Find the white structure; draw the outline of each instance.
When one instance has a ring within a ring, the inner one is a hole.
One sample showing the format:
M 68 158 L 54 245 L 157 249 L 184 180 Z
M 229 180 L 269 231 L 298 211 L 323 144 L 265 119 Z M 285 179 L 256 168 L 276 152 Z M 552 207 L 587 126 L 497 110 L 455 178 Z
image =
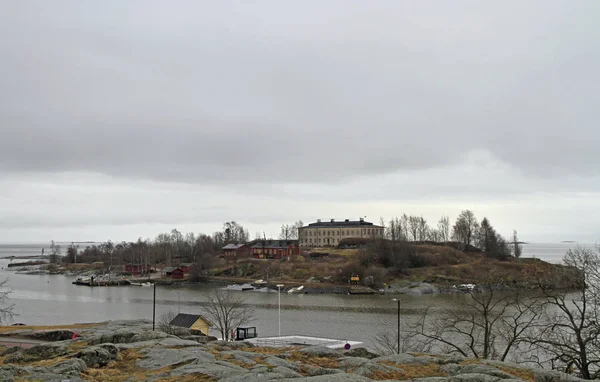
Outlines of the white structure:
M 305 346 L 318 345 L 333 349 L 343 349 L 348 343 L 352 348 L 364 344 L 361 342 L 327 338 L 293 335 L 291 336 L 268 337 L 247 339 L 246 342 L 249 342 L 259 347 L 274 347 L 281 348 L 297 346 Z

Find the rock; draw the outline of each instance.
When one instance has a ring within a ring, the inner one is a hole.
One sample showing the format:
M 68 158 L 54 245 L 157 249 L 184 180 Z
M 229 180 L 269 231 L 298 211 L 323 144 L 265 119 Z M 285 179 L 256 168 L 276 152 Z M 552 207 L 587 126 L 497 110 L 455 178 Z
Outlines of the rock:
M 188 375 L 191 374 L 203 374 L 218 379 L 236 376 L 237 375 L 248 374 L 249 371 L 241 367 L 232 364 L 228 364 L 225 362 L 220 362 L 216 363 L 202 363 L 186 365 L 175 369 L 170 374 L 175 377 Z
M 368 351 L 364 348 L 354 348 L 344 353 L 344 356 L 349 357 L 360 357 L 364 358 L 371 359 L 378 357 L 378 355 L 374 353 L 372 353 Z
M 436 363 L 437 359 L 430 356 L 416 357 L 409 354 L 405 354 L 401 353 L 402 354 L 396 354 L 374 358 L 373 361 L 378 362 L 386 361 L 395 363 L 400 365 L 405 364 L 415 364 L 426 365 L 432 363 Z
M 0 370 L 0 380 L 3 381 L 10 382 L 14 382 L 14 374 L 9 370 L 3 367 Z
M 8 348 L 0 355 L 4 356 L 18 352 L 22 350 L 22 348 L 18 346 L 15 346 Z
M 268 356 L 263 359 L 263 361 L 268 365 L 274 367 L 279 367 L 277 366 L 285 367 L 292 370 L 297 371 L 299 370 L 298 366 L 284 359 L 272 356 Z
M 285 378 L 295 378 L 302 377 L 302 375 L 293 370 L 290 369 L 282 366 L 278 366 L 273 369 L 272 372 L 275 373 L 279 374 Z
M 451 376 L 455 375 L 466 374 L 482 374 L 489 375 L 495 377 L 499 379 L 510 379 L 514 378 L 514 376 L 489 365 L 477 364 L 459 365 L 451 364 L 440 367 L 440 370 L 446 372 Z
M 309 375 L 312 376 L 319 376 L 337 374 L 341 374 L 345 373 L 342 370 L 330 368 L 314 367 L 306 367 L 309 365 L 305 365 L 305 369 L 307 369 Z
M 208 342 L 206 346 L 213 347 L 220 347 L 222 348 L 236 350 L 255 346 L 251 343 L 242 341 L 232 341 L 228 342 L 228 341 L 217 340 L 217 341 Z
M 139 328 L 122 328 L 115 331 L 105 331 L 98 334 L 86 337 L 86 341 L 91 345 L 95 345 L 105 343 L 111 343 L 115 344 L 124 343 L 131 343 L 159 339 L 164 339 L 170 336 L 168 334 L 158 331 L 150 331 Z
M 291 379 L 286 379 L 283 381 L 306 382 L 368 382 L 372 381 L 371 379 L 356 375 L 343 373 L 339 373 L 337 374 L 332 374 L 310 377 L 306 377 Z
M 252 359 L 257 357 L 258 356 L 251 352 L 249 356 L 247 352 L 235 351 L 223 351 L 222 353 L 221 351 L 221 356 L 227 361 L 233 360 L 244 363 L 249 365 L 253 365 L 257 363 Z M 249 358 L 252 357 L 254 358 Z
M 63 362 L 57 364 L 51 367 L 51 371 L 56 374 L 71 376 L 79 376 L 80 373 L 87 369 L 87 364 L 81 359 L 74 358 L 76 359 L 70 359 Z
M 369 377 L 375 372 L 393 373 L 394 372 L 403 372 L 403 370 L 399 368 L 392 367 L 387 365 L 378 364 L 373 362 L 367 362 L 355 370 L 354 370 L 353 374 Z
M 30 348 L 10 354 L 4 361 L 6 363 L 21 363 L 49 359 L 65 355 L 69 352 L 67 343 L 63 342 L 58 342 L 56 343 L 51 343 L 36 345 Z
M 322 346 L 312 346 L 304 348 L 297 350 L 303 354 L 320 357 L 337 358 L 342 357 L 342 353 L 340 351 Z
M 197 341 L 187 340 L 176 337 L 172 337 L 170 338 L 166 338 L 159 341 L 158 344 L 165 347 L 187 347 L 198 346 L 198 342 Z
M 422 378 L 418 378 L 413 380 L 413 382 L 444 382 L 448 381 L 448 378 L 444 377 L 426 377 Z
M 365 358 L 353 357 L 343 357 L 338 359 L 338 367 L 346 372 L 354 370 L 368 363 L 374 363 L 369 360 Z
M 216 341 L 217 339 L 216 337 L 201 335 L 191 335 L 187 336 L 181 337 L 183 339 L 193 341 L 204 344 L 212 341 Z
M 447 382 L 496 382 L 500 380 L 500 378 L 491 376 L 486 374 L 472 373 L 465 374 L 461 374 L 449 377 Z
M 583 381 L 585 380 L 570 375 L 568 374 L 552 370 L 533 369 L 534 376 L 536 382 L 576 382 Z
M 140 352 L 145 355 L 145 358 L 136 361 L 136 366 L 145 369 L 159 369 L 165 367 L 175 367 L 181 365 L 192 364 L 200 361 L 208 363 L 217 361 L 212 354 L 205 352 L 199 352 L 193 353 L 183 349 L 148 348 Z
M 115 359 L 117 352 L 113 353 L 105 348 L 98 346 L 91 346 L 93 347 L 86 348 L 81 351 L 77 353 L 76 357 L 84 361 L 87 366 L 92 368 L 101 367 L 108 365 L 111 361 Z

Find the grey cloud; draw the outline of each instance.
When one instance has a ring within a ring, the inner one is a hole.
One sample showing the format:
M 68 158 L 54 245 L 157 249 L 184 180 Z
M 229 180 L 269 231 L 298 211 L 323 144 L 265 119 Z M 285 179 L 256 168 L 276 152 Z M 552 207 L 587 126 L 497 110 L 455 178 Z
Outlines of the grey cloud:
M 437 168 L 457 163 L 464 152 L 483 149 L 531 175 L 544 178 L 567 174 L 598 175 L 596 163 L 599 134 L 594 125 L 599 116 L 600 97 L 594 87 L 600 62 L 597 23 L 598 3 L 535 2 L 524 6 L 516 3 L 499 6 L 465 3 L 461 6 L 391 3 L 377 5 L 334 1 L 331 5 L 283 5 L 272 2 L 252 4 L 190 2 L 171 6 L 154 2 L 86 4 L 41 2 L 31 6 L 12 2 L 1 23 L 15 33 L 5 33 L 0 39 L 3 73 L 0 77 L 0 170 L 7 172 L 89 171 L 118 176 L 192 182 L 340 182 L 359 175 Z

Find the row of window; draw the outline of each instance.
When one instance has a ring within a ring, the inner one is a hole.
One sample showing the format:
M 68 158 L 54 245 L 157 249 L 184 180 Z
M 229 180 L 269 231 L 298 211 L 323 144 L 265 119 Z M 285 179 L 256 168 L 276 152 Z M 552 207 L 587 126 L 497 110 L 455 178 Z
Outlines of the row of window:
M 360 234 L 367 235 L 372 235 L 377 234 L 377 229 L 370 228 L 368 229 L 357 230 L 335 231 L 330 230 L 326 231 L 308 231 L 307 236 L 345 236 L 356 235 Z

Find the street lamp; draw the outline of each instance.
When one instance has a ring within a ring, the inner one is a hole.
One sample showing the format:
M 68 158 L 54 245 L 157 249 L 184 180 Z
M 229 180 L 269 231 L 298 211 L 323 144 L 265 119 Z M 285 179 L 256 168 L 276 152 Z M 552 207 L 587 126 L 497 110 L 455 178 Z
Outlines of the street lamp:
M 400 354 L 400 301 L 401 301 L 398 297 L 398 299 L 395 298 L 392 300 L 397 302 L 397 314 L 398 318 L 397 337 L 397 353 Z
M 278 319 L 279 337 L 281 337 L 281 322 L 280 318 L 281 304 L 281 292 L 280 294 L 281 288 L 285 285 L 281 284 L 277 284 L 278 290 Z

